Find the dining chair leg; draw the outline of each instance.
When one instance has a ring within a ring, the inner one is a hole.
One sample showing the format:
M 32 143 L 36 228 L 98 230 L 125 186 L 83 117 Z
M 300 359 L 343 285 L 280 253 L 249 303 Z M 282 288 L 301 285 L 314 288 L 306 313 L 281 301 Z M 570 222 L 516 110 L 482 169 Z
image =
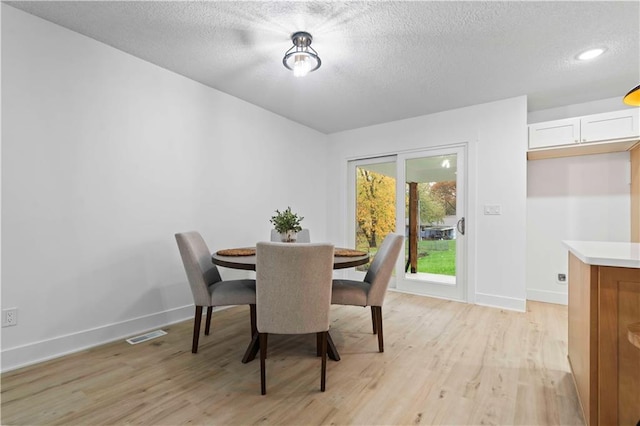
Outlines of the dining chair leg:
M 377 328 L 379 352 L 384 352 L 383 332 L 382 317 L 382 310 L 381 306 L 377 306 L 375 307 L 376 315 L 376 328 Z
M 376 312 L 373 306 L 371 306 L 371 313 L 373 330 L 373 334 L 377 334 L 376 323 L 377 323 L 376 318 Z
M 195 306 L 194 326 L 192 346 L 192 353 L 197 353 L 199 337 L 201 320 L 202 314 L 202 306 Z
M 324 331 L 326 332 L 321 332 L 317 333 L 318 338 L 320 338 L 321 344 L 322 359 L 321 368 L 321 391 L 324 392 L 326 387 L 326 378 L 327 356 L 327 339 L 328 331 Z
M 211 320 L 212 316 L 212 306 L 208 306 L 207 309 L 206 321 L 205 330 L 205 335 L 209 335 L 210 331 Z
M 261 394 L 264 395 L 266 394 L 266 359 L 267 345 L 267 341 L 268 333 L 259 333 L 260 345 L 260 358 L 261 380 Z
M 257 333 L 256 306 L 255 304 L 250 304 L 250 312 L 251 332 L 251 336 L 253 339 L 253 336 Z
M 336 347 L 333 341 L 329 332 L 327 332 L 327 353 L 329 358 L 335 361 L 340 361 L 340 357 Z

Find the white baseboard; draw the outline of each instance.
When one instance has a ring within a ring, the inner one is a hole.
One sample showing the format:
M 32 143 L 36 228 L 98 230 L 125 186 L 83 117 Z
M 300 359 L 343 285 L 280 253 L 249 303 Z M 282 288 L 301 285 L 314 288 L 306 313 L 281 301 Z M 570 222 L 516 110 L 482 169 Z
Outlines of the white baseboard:
M 107 343 L 126 338 L 155 329 L 187 320 L 192 319 L 194 314 L 194 305 L 189 305 L 120 322 L 36 342 L 16 347 L 1 350 L 1 367 L 0 371 L 5 372 L 84 350 Z M 213 308 L 218 310 L 223 308 Z
M 427 297 L 436 299 L 454 301 L 452 302 L 468 303 L 470 303 L 464 300 L 462 300 L 456 299 L 429 294 L 425 294 L 408 290 L 400 290 L 396 288 L 388 288 L 388 291 L 390 291 L 394 292 L 414 295 L 423 297 Z
M 492 295 L 479 293 L 475 293 L 475 304 L 491 307 L 504 309 L 522 312 L 526 312 L 526 299 L 519 299 L 501 296 Z
M 437 296 L 420 294 L 407 291 L 399 290 L 395 288 L 390 288 L 387 290 L 402 293 L 412 294 L 421 296 L 454 301 L 454 302 L 469 303 L 490 307 L 511 310 L 521 312 L 526 312 L 526 300 L 522 299 L 518 299 L 478 293 L 474 294 L 475 302 L 468 302 L 447 298 L 442 298 Z
M 567 305 L 568 303 L 568 293 L 564 292 L 558 292 L 543 290 L 527 289 L 527 299 L 530 300 L 543 302 L 556 304 Z

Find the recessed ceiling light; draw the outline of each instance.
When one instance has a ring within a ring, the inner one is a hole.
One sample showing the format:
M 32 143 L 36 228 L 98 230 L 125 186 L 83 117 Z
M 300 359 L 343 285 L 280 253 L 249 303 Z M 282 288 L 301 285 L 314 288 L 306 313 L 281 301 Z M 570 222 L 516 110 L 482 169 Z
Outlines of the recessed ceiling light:
M 594 48 L 596 49 L 591 49 L 583 52 L 577 56 L 577 59 L 582 60 L 584 61 L 593 59 L 599 56 L 604 53 L 605 49 L 603 48 Z

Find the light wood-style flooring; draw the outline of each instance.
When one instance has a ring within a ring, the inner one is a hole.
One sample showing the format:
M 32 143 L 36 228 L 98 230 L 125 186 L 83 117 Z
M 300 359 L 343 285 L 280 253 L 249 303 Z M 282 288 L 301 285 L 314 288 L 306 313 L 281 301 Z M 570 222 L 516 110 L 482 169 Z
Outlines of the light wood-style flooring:
M 457 425 L 561 425 L 584 424 L 567 360 L 567 306 L 529 302 L 526 314 L 394 292 L 389 292 L 383 309 L 385 353 L 378 353 L 376 336 L 372 334 L 370 308 L 332 306 L 331 334 L 342 358 L 340 362 L 328 361 L 326 393 L 320 393 L 320 359 L 316 357 L 315 336 L 270 336 L 267 364 L 267 396 L 261 396 L 259 359 L 245 365 L 240 362 L 249 340 L 249 307 L 236 307 L 214 313 L 211 335 L 201 337 L 199 353 L 191 354 L 192 321 L 163 328 L 169 334 L 138 345 L 116 342 L 1 375 L 2 425 L 150 424 L 155 425 L 200 424 L 267 424 L 290 425 L 341 424 L 376 425 L 444 424 Z

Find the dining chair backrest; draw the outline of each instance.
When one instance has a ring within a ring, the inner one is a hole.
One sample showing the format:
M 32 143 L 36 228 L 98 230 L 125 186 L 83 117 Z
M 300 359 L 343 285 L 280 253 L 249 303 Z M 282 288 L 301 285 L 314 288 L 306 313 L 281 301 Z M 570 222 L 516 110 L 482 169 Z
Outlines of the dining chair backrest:
M 184 266 L 196 306 L 207 306 L 211 304 L 211 296 L 208 289 L 209 285 L 221 281 L 221 276 L 216 266 L 212 263 L 210 251 L 201 235 L 195 231 L 180 233 L 175 234 L 176 239 Z
M 310 230 L 305 228 L 298 232 L 296 238 L 296 243 L 310 243 Z M 274 229 L 272 229 L 270 239 L 271 242 L 281 242 L 281 234 Z
M 399 255 L 403 247 L 404 236 L 390 233 L 385 237 L 370 266 L 363 280 L 371 285 L 367 298 L 367 304 L 371 306 L 382 306 L 392 273 Z
M 294 243 L 258 242 L 256 251 L 256 287 L 257 325 L 259 333 L 294 334 L 301 334 L 322 332 L 329 330 L 329 314 L 331 298 L 334 245 L 325 243 Z

